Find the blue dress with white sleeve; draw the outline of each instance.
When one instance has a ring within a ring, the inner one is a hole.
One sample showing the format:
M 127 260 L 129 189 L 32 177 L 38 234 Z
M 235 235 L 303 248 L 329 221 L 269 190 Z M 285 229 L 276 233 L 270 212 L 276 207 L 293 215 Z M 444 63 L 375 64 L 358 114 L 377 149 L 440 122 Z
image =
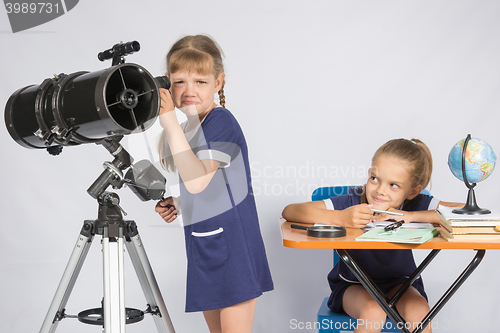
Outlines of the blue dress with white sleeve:
M 258 297 L 264 292 L 274 289 L 260 228 L 252 187 L 247 146 L 242 130 L 233 115 L 226 108 L 216 107 L 209 112 L 202 122 L 200 127 L 189 141 L 192 150 L 200 160 L 207 159 L 219 161 L 220 165 L 209 184 L 202 192 L 195 194 L 188 192 L 182 180 L 180 182 L 182 215 L 184 224 L 187 259 L 187 275 L 186 312 L 201 311 L 223 308 Z

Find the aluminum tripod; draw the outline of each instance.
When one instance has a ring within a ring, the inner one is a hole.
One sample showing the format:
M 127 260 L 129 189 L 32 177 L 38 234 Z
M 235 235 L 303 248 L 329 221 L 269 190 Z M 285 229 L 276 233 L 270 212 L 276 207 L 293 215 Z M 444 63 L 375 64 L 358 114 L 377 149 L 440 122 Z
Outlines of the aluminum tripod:
M 104 293 L 102 308 L 86 310 L 79 313 L 78 319 L 84 323 L 104 326 L 104 333 L 124 333 L 126 324 L 142 320 L 145 312 L 152 314 L 159 333 L 175 333 L 174 329 L 137 229 L 135 221 L 123 221 L 118 194 L 110 192 L 103 192 L 97 199 L 99 203 L 98 219 L 94 221 L 85 221 L 68 263 L 42 326 L 40 333 L 51 333 L 55 331 L 59 322 L 66 317 L 72 317 L 65 314 L 65 307 L 95 235 L 98 234 L 102 236 Z M 123 262 L 124 244 L 125 244 L 144 293 L 147 303 L 147 309 L 143 311 L 125 308 L 124 299 L 124 289 Z

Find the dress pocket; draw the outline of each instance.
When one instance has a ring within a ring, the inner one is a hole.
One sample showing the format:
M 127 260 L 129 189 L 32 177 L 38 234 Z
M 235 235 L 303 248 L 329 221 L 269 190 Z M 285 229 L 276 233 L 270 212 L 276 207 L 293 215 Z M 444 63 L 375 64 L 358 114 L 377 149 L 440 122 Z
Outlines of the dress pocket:
M 213 231 L 200 233 L 196 232 L 191 232 L 192 240 L 192 257 L 195 264 L 202 269 L 215 269 L 224 265 L 228 259 L 228 248 L 223 228 L 221 227 L 218 229 Z

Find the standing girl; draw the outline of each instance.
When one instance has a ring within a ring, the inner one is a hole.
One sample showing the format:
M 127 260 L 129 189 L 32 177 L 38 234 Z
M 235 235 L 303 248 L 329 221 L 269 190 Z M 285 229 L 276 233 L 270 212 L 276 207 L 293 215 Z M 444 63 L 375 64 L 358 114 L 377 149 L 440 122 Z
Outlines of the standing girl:
M 169 171 L 177 169 L 180 177 L 180 198 L 183 217 L 188 267 L 187 272 L 186 312 L 202 311 L 211 332 L 251 332 L 257 296 L 273 289 L 273 285 L 260 230 L 251 182 L 247 146 L 242 130 L 233 115 L 226 109 L 223 89 L 225 83 L 221 49 L 211 38 L 201 35 L 183 37 L 173 45 L 167 56 L 167 74 L 172 82 L 170 91 L 161 88 L 161 99 L 160 122 L 164 130 L 160 139 L 159 152 L 162 166 Z M 176 217 L 178 208 L 171 197 L 158 202 L 155 209 L 166 222 L 172 222 Z M 180 109 L 187 117 L 187 121 L 180 125 L 173 107 Z M 214 93 L 218 93 L 221 106 L 215 105 Z
M 440 205 L 449 206 L 463 206 L 460 204 L 441 202 L 435 198 L 420 193 L 429 183 L 432 171 L 432 158 L 429 148 L 420 140 L 395 139 L 389 141 L 379 148 L 373 157 L 368 180 L 364 187 L 350 190 L 348 194 L 324 200 L 290 205 L 285 208 L 282 214 L 285 219 L 299 222 L 332 224 L 352 228 L 363 228 L 371 221 L 381 221 L 391 218 L 386 214 L 375 214 L 371 208 L 404 213 L 404 222 L 439 222 L 434 210 Z M 327 277 L 332 291 L 328 305 L 334 312 L 345 312 L 352 317 L 363 320 L 364 325 L 358 326 L 355 332 L 380 332 L 383 325 L 377 324 L 385 321 L 387 315 L 378 304 L 357 280 L 343 261 L 339 261 Z M 416 268 L 411 250 L 351 250 L 361 265 L 390 298 Z M 430 310 L 422 281 L 419 277 L 395 305 L 399 312 L 413 330 Z M 431 332 L 430 324 L 423 332 Z

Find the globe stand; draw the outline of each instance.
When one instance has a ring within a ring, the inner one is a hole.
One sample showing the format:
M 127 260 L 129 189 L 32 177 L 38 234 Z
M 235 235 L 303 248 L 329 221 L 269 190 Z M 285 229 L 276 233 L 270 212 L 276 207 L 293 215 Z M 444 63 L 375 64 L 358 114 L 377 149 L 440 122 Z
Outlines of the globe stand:
M 455 209 L 451 212 L 458 214 L 471 215 L 488 214 L 492 212 L 491 211 L 487 209 L 483 209 L 478 206 L 476 201 L 475 194 L 473 187 L 469 187 L 468 195 L 466 204 L 463 208 L 459 209 Z M 472 185 L 476 185 L 475 182 L 474 184 L 470 184 Z
M 466 204 L 463 208 L 459 209 L 454 209 L 452 212 L 457 214 L 470 215 L 491 214 L 491 210 L 480 208 L 477 204 L 475 196 L 474 187 L 478 184 L 474 183 L 469 183 L 467 179 L 466 172 L 465 164 L 466 152 L 469 140 L 471 139 L 471 135 L 469 133 L 464 142 L 462 153 L 462 171 L 463 179 L 465 184 L 469 190 Z

